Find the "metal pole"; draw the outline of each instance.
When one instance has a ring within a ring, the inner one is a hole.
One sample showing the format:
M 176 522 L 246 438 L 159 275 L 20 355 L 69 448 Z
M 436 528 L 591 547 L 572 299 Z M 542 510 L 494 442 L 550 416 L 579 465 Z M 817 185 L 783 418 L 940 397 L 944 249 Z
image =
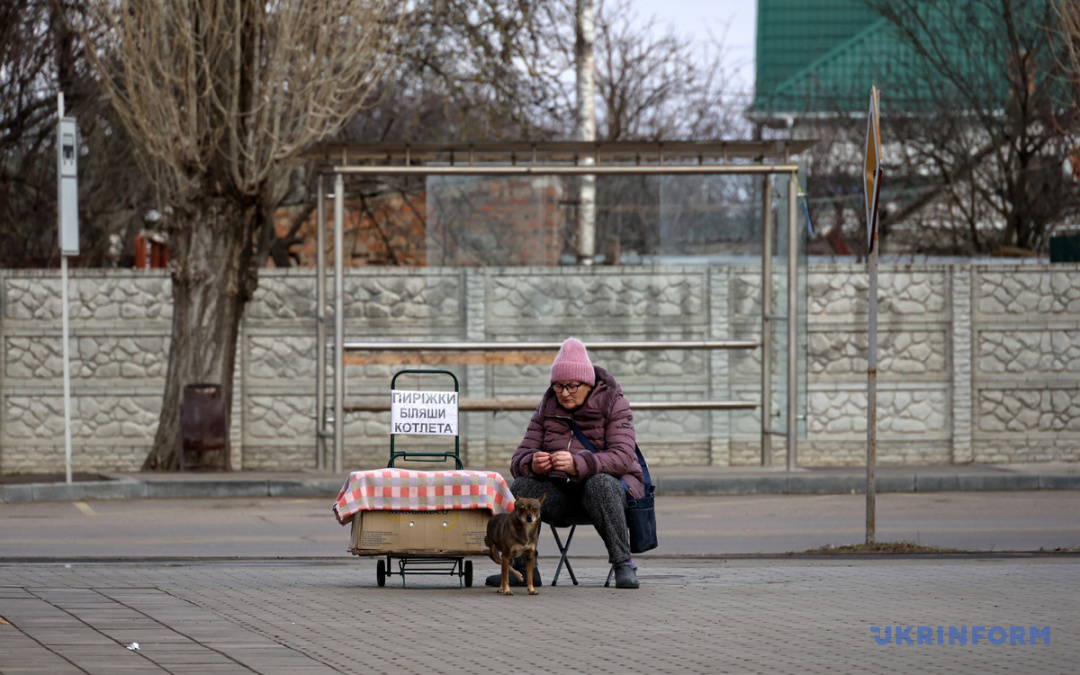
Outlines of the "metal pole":
M 72 445 L 71 422 L 71 394 L 70 371 L 69 324 L 68 291 L 68 255 L 61 255 L 62 314 L 62 349 L 63 371 L 64 420 L 65 436 L 65 474 L 67 483 L 72 483 Z
M 794 471 L 797 467 L 797 407 L 798 395 L 797 386 L 798 382 L 797 373 L 797 291 L 798 233 L 797 210 L 797 175 L 793 173 L 789 177 L 788 196 L 788 345 L 787 438 L 787 471 Z
M 493 176 L 550 175 L 753 175 L 788 174 L 797 171 L 799 166 L 792 164 L 657 164 L 625 165 L 514 165 L 490 164 L 486 165 L 442 164 L 438 165 L 358 165 L 333 167 L 334 172 L 340 174 L 373 175 L 489 175 Z
M 866 545 L 875 543 L 876 501 L 876 482 L 875 478 L 876 458 L 876 418 L 877 398 L 876 394 L 877 370 L 877 298 L 878 276 L 878 253 L 877 232 L 874 228 L 872 248 L 869 257 L 869 322 L 868 345 L 868 419 L 867 475 L 866 496 Z
M 62 362 L 63 384 L 64 425 L 65 435 L 65 475 L 66 483 L 72 483 L 71 401 L 70 376 L 69 318 L 68 295 L 68 257 L 62 250 L 61 255 L 62 332 Z M 58 118 L 63 118 L 65 114 L 64 93 L 58 92 Z M 62 218 L 58 209 L 58 227 L 63 229 Z M 62 139 L 57 138 L 58 147 Z M 60 236 L 63 245 L 63 232 Z
M 334 430 L 333 471 L 339 475 L 343 470 L 344 420 L 344 283 L 343 267 L 344 263 L 343 251 L 344 247 L 344 185 L 343 176 L 339 173 L 335 178 L 334 231 L 334 338 L 335 342 L 333 370 L 334 386 Z
M 417 341 L 395 342 L 344 342 L 343 351 L 399 351 L 412 352 L 421 351 L 466 352 L 559 351 L 562 342 L 423 342 Z M 678 350 L 732 349 L 756 349 L 760 344 L 753 340 L 697 340 L 639 341 L 592 341 L 588 343 L 589 350 L 632 350 L 651 349 Z
M 326 409 L 326 309 L 325 266 L 326 262 L 325 241 L 325 193 L 324 176 L 320 175 L 317 184 L 317 235 L 316 316 L 316 370 L 316 470 L 324 470 L 326 463 L 326 437 L 325 433 Z
M 631 406 L 636 410 L 722 410 L 726 411 L 739 410 L 751 410 L 760 406 L 757 401 L 634 401 Z M 513 397 L 511 398 L 476 398 L 459 400 L 459 411 L 478 411 L 489 412 L 512 411 L 536 411 L 538 398 Z M 379 412 L 392 410 L 389 397 L 365 396 L 351 400 L 347 407 L 349 411 Z
M 771 316 L 772 312 L 772 295 L 773 291 L 772 280 L 772 178 L 766 175 L 763 179 L 763 191 L 762 286 L 761 358 L 761 465 L 767 467 L 772 466 L 772 458 L 770 426 L 772 415 L 771 399 L 772 387 L 772 335 L 773 329 Z
M 868 260 L 869 273 L 868 322 L 868 349 L 867 436 L 866 534 L 865 543 L 869 545 L 875 544 L 876 528 L 876 472 L 877 354 L 877 316 L 878 260 L 877 203 L 880 192 L 880 136 L 876 127 L 880 119 L 878 92 L 876 87 L 872 87 L 868 134 L 874 146 L 876 160 L 872 168 L 874 175 L 873 193 L 867 195 L 869 205 L 867 218 L 869 251 Z

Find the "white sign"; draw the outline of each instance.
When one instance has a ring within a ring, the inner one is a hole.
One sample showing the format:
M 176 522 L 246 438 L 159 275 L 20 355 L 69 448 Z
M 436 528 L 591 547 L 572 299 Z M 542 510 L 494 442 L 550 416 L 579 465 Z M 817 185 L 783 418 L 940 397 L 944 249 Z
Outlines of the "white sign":
M 421 391 L 392 390 L 391 433 L 411 435 L 458 435 L 458 392 L 435 391 L 429 392 Z
M 61 255 L 79 255 L 78 205 L 77 162 L 78 149 L 76 119 L 68 117 L 62 117 L 59 122 L 57 133 L 59 240 Z

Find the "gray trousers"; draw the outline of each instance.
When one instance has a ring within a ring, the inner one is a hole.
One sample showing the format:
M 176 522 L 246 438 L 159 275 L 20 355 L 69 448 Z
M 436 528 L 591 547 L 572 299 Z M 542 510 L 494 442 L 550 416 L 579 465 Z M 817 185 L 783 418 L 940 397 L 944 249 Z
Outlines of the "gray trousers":
M 565 483 L 544 478 L 517 477 L 510 487 L 515 497 L 538 498 L 542 495 L 547 495 L 541 507 L 541 518 L 543 522 L 567 527 L 576 522 L 591 522 L 604 541 L 612 564 L 623 563 L 631 558 L 628 529 L 625 518 L 625 490 L 619 479 L 607 474 L 598 474 L 581 483 Z

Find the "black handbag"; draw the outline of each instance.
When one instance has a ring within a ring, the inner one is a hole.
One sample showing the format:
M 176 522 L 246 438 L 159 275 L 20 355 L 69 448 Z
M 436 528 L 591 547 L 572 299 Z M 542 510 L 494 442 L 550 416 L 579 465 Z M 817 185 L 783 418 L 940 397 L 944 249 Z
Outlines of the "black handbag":
M 620 478 L 626 493 L 626 520 L 630 537 L 630 548 L 632 553 L 642 553 L 658 547 L 654 502 L 655 490 L 648 466 L 638 446 L 635 443 L 635 453 L 643 474 L 644 495 L 634 498 L 624 480 Z M 599 453 L 574 420 L 569 419 L 570 427 L 575 436 L 584 447 L 594 453 Z

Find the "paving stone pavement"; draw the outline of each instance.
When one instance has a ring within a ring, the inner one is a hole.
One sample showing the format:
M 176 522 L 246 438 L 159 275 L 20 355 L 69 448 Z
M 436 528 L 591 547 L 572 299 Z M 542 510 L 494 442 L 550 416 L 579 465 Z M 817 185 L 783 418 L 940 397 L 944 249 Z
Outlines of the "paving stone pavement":
M 407 589 L 393 576 L 382 589 L 375 585 L 375 559 L 247 561 L 183 560 L 134 563 L 0 563 L 0 673 L 262 673 L 266 674 L 527 672 L 788 673 L 887 672 L 1074 673 L 1080 656 L 1080 556 L 1005 556 L 919 557 L 823 560 L 811 558 L 649 558 L 640 571 L 642 587 L 634 592 L 602 587 L 607 569 L 601 558 L 579 558 L 575 567 L 582 585 L 543 586 L 540 596 L 501 597 L 485 586 L 462 588 L 450 577 L 409 577 Z M 1036 644 L 993 644 L 994 632 L 972 645 L 970 631 L 976 626 L 1022 627 L 1028 642 L 1031 626 L 1047 630 Z M 967 628 L 968 645 L 917 644 L 918 626 L 931 627 L 931 642 L 937 642 L 937 626 Z M 878 645 L 871 627 L 911 627 L 912 643 Z M 544 559 L 542 571 L 550 575 L 550 560 Z

